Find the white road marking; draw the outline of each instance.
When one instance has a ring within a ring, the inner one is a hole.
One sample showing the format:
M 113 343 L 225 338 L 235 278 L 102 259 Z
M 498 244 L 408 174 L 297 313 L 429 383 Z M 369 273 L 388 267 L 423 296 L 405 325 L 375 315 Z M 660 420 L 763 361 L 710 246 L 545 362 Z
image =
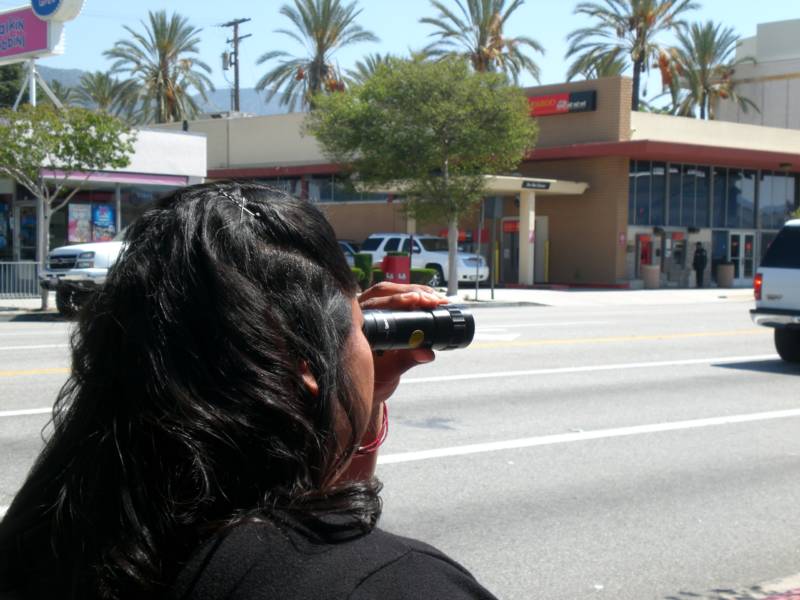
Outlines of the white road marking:
M 0 518 L 2 518 L 8 510 L 9 506 L 0 506 Z
M 785 410 L 708 418 L 597 430 L 574 433 L 557 434 L 503 441 L 483 443 L 393 454 L 378 457 L 378 464 L 393 464 L 506 450 L 526 448 L 592 440 L 605 439 L 664 432 L 685 430 L 742 423 L 800 417 L 800 409 Z
M 544 375 L 636 369 L 701 364 L 731 364 L 742 362 L 770 360 L 779 358 L 777 354 L 690 359 L 679 360 L 613 364 L 555 368 L 477 373 L 470 373 L 455 375 L 412 378 L 401 379 L 400 383 L 408 385 L 413 384 L 499 378 Z
M 36 345 L 18 346 L 14 346 L 0 347 L 0 351 L 26 350 L 37 349 L 45 349 L 64 348 L 68 348 L 70 344 L 51 344 L 47 345 Z
M 476 330 L 476 332 L 482 332 L 491 330 L 525 328 L 530 327 L 550 327 L 563 326 L 586 325 L 609 324 L 614 324 L 614 321 L 566 321 L 562 322 L 541 322 L 519 323 L 504 323 L 496 325 L 491 325 L 487 327 L 481 327 Z
M 477 331 L 474 335 L 474 341 L 512 341 L 520 337 L 520 333 L 487 332 L 486 329 L 482 331 Z
M 52 407 L 46 407 L 42 408 L 25 409 L 5 411 L 0 411 L 0 418 L 44 414 L 48 414 L 52 413 Z

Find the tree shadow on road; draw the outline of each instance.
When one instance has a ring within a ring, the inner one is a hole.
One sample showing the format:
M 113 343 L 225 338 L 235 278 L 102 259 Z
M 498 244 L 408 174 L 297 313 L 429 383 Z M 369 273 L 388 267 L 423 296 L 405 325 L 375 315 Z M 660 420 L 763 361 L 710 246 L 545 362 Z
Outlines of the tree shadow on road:
M 699 593 L 687 591 L 681 591 L 672 595 L 665 596 L 663 600 L 687 600 L 691 599 L 706 600 L 767 600 L 770 598 L 785 600 L 800 600 L 800 592 L 780 593 L 772 590 L 768 590 L 759 585 L 755 585 L 745 589 L 713 589 L 703 593 Z

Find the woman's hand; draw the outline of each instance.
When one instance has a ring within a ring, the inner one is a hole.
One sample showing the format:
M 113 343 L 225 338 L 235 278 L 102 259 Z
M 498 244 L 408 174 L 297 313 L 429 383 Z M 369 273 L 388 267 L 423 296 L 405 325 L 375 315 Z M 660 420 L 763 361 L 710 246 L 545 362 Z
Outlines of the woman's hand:
M 376 309 L 387 310 L 427 310 L 443 304 L 447 304 L 448 300 L 436 294 L 429 286 L 383 282 L 369 288 L 357 299 L 362 310 Z M 389 398 L 399 385 L 401 375 L 413 367 L 433 361 L 435 357 L 432 350 L 424 348 L 409 350 L 394 350 L 374 354 L 375 375 L 374 402 L 382 402 Z

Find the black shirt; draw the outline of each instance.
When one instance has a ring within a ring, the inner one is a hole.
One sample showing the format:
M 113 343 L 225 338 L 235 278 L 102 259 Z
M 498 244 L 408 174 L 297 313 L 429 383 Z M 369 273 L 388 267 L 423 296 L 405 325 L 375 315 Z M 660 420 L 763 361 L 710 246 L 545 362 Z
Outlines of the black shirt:
M 174 590 L 176 598 L 190 600 L 242 600 L 265 599 L 288 600 L 368 600 L 419 600 L 428 598 L 440 600 L 491 600 L 495 597 L 478 584 L 471 574 L 458 564 L 429 545 L 375 529 L 370 534 L 350 536 L 338 542 L 325 542 L 302 527 L 293 527 L 265 522 L 240 525 L 206 543 L 191 559 L 178 576 Z

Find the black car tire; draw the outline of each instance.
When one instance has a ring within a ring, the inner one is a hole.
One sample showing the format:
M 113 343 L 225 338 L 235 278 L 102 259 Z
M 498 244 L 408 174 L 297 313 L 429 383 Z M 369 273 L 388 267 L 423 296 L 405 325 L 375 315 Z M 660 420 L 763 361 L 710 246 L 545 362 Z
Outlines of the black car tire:
M 435 270 L 435 272 L 428 285 L 431 287 L 440 287 L 446 285 L 446 283 L 442 269 L 439 265 L 431 264 L 426 267 Z
M 56 290 L 56 307 L 59 313 L 64 317 L 71 318 L 75 316 L 80 308 L 81 302 L 84 299 L 83 294 L 69 287 L 60 286 Z
M 776 328 L 774 332 L 774 340 L 777 351 L 781 358 L 785 361 L 795 363 L 800 363 L 800 329 L 780 328 Z

